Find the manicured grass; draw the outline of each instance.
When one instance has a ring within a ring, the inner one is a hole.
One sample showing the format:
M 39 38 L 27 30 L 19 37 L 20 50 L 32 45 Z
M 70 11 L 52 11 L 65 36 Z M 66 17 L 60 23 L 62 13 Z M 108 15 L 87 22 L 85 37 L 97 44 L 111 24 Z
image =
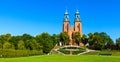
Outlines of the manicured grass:
M 120 56 L 105 56 L 91 55 L 86 55 L 74 56 L 70 56 L 56 55 L 43 55 L 39 56 L 35 56 L 29 57 L 13 58 L 0 58 L 0 62 L 120 62 Z
M 120 56 L 120 51 L 114 50 L 101 50 L 103 51 L 98 51 L 90 52 L 83 55 L 104 55 L 111 54 L 111 56 Z

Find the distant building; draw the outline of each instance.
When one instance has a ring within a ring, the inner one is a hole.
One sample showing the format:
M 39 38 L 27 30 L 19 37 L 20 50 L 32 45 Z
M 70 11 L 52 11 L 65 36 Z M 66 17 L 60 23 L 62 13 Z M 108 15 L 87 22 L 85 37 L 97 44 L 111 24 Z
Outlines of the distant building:
M 70 38 L 70 42 L 68 43 L 71 45 L 76 45 L 76 44 L 73 40 L 73 33 L 75 32 L 79 32 L 81 37 L 82 37 L 82 25 L 80 17 L 80 12 L 79 14 L 78 9 L 75 14 L 74 26 L 70 26 L 69 14 L 67 10 L 66 11 L 64 14 L 63 28 L 63 32 L 67 32 Z M 80 46 L 83 46 L 83 43 L 80 43 Z

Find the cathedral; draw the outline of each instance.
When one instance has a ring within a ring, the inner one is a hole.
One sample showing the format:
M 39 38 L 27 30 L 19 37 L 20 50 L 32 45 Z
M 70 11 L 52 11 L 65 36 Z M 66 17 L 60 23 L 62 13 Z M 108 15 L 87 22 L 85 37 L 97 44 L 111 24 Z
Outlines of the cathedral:
M 75 32 L 79 32 L 81 37 L 82 37 L 82 25 L 80 17 L 80 14 L 78 10 L 76 11 L 75 16 L 74 22 L 74 26 L 70 26 L 69 14 L 67 10 L 66 11 L 64 14 L 63 27 L 63 32 L 67 32 L 70 38 L 69 45 L 76 45 L 76 44 L 73 39 L 73 33 Z M 82 42 L 81 44 L 80 42 L 80 46 L 83 46 Z

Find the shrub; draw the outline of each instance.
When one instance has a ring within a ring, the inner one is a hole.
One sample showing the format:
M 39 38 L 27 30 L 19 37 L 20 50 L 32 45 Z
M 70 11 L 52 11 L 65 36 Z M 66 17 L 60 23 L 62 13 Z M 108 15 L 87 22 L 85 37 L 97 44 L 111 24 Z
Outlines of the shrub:
M 39 51 L 35 50 L 12 50 L 8 49 L 4 50 L 6 49 L 1 49 L 0 52 L 0 56 L 1 58 L 5 58 L 18 57 L 23 57 L 28 56 L 39 55 L 43 54 L 42 50 Z
M 71 50 L 73 55 L 79 54 L 80 53 L 86 51 L 86 49 L 81 47 L 62 47 L 64 48 L 59 48 L 61 49 L 57 50 L 65 54 L 70 54 L 70 50 Z

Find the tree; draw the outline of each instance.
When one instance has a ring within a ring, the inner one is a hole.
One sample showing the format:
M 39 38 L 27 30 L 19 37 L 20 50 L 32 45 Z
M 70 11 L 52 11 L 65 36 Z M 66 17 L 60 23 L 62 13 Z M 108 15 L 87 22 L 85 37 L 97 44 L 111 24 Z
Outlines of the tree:
M 114 44 L 113 40 L 109 37 L 107 43 L 106 41 L 106 46 L 110 46 L 114 45 Z
M 0 39 L 0 49 L 4 48 L 3 47 L 3 43 Z
M 60 41 L 61 41 L 63 45 L 69 44 L 70 38 L 69 40 L 69 36 L 67 32 L 61 32 L 59 36 L 60 36 Z
M 19 40 L 17 46 L 18 50 L 25 50 L 25 46 L 24 41 L 20 40 L 20 42 Z
M 38 42 L 34 39 L 33 39 L 29 41 L 29 49 L 32 50 L 41 50 L 41 45 L 40 47 L 39 43 L 36 43 Z
M 88 42 L 88 39 L 86 35 L 84 33 L 81 38 L 82 44 L 83 42 L 85 46 Z
M 41 34 L 36 36 L 36 39 L 39 44 L 43 46 L 43 52 L 45 53 L 49 53 L 54 46 L 53 45 L 53 41 L 51 36 L 47 33 L 43 33 Z
M 16 50 L 18 49 L 18 41 L 21 41 L 22 40 L 22 36 L 12 36 L 9 41 L 10 43 L 14 45 Z
M 120 38 L 119 38 L 117 39 L 116 40 L 116 44 L 120 49 Z
M 101 32 L 101 33 L 95 32 L 94 34 L 90 33 L 88 34 L 89 37 L 88 37 L 88 41 L 90 45 L 89 47 L 93 49 L 100 50 L 104 48 L 107 42 L 108 43 L 109 42 L 111 45 L 113 41 L 111 39 L 105 32 Z M 111 43 L 110 43 L 111 42 Z
M 3 49 L 14 49 L 14 45 L 10 44 L 9 42 L 5 42 L 3 45 Z
M 0 41 L 3 41 L 0 43 L 4 44 L 2 43 L 7 42 L 10 40 L 11 36 L 11 34 L 5 34 L 0 36 Z
M 33 39 L 33 38 L 34 37 L 29 34 L 23 34 L 22 36 L 22 40 L 25 41 Z
M 24 41 L 26 49 L 30 50 L 34 49 L 32 47 L 32 41 L 34 37 L 28 34 L 23 34 L 22 37 L 23 42 Z
M 75 32 L 73 35 L 75 43 L 76 42 L 79 46 L 79 44 L 81 41 L 81 37 L 79 32 Z
M 90 46 L 89 47 L 89 48 L 93 48 L 93 42 L 94 44 L 93 38 L 94 40 L 94 35 L 91 33 L 89 33 L 88 36 L 88 42 Z
M 3 47 L 3 46 L 0 42 L 0 49 L 4 48 Z
M 53 44 L 55 45 L 59 43 L 60 41 L 59 35 L 53 34 L 52 36 Z

